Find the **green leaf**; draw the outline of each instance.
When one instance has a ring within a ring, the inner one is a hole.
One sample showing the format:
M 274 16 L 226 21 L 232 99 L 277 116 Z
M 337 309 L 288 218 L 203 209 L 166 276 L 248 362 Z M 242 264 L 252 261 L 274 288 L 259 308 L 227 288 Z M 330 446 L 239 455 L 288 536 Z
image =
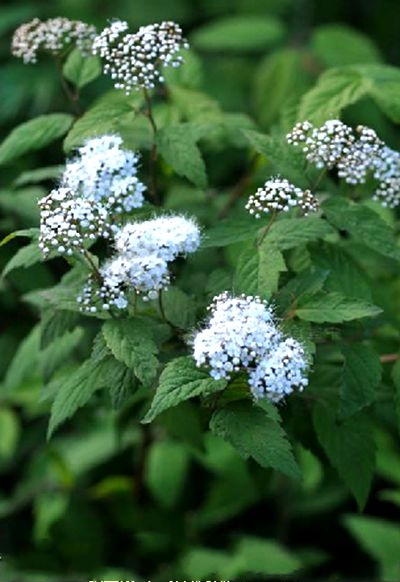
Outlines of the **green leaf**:
M 51 113 L 53 114 L 42 115 L 20 125 L 13 130 L 0 145 L 0 164 L 4 164 L 14 160 L 28 152 L 41 149 L 66 134 L 73 121 L 73 116 L 68 114 L 60 113 Z
M 53 180 L 59 180 L 65 168 L 62 164 L 50 166 L 37 168 L 29 170 L 22 172 L 14 182 L 14 186 L 24 186 L 28 184 L 37 184 L 43 181 Z
M 267 241 L 264 240 L 258 248 L 259 265 L 258 266 L 258 292 L 263 298 L 268 299 L 278 290 L 279 278 L 281 273 L 287 271 L 287 269 L 284 258 L 281 252 Z
M 320 26 L 315 29 L 311 39 L 311 47 L 319 61 L 326 67 L 331 67 L 342 66 L 361 63 L 378 63 L 383 60 L 378 49 L 369 37 L 356 30 L 344 25 L 333 24 Z
M 56 429 L 69 418 L 73 416 L 79 408 L 83 407 L 90 399 L 94 393 L 104 385 L 103 380 L 108 365 L 107 358 L 96 361 L 90 359 L 86 360 L 81 366 L 66 379 L 64 378 L 53 384 L 56 389 L 56 395 L 52 404 L 50 417 L 47 434 L 47 438 L 50 439 Z
M 397 420 L 397 426 L 400 433 L 400 360 L 397 360 L 393 366 L 391 374 L 395 389 L 395 396 L 394 396 L 396 412 Z
M 35 227 L 31 228 L 25 229 L 23 229 L 12 232 L 5 237 L 0 241 L 0 247 L 8 243 L 15 238 L 20 237 L 26 237 L 31 239 L 32 240 L 37 240 L 39 235 L 39 229 Z
M 327 221 L 317 217 L 308 216 L 300 218 L 283 218 L 273 223 L 268 233 L 264 239 L 263 244 L 267 246 L 269 244 L 276 246 L 280 250 L 287 250 L 318 239 L 322 239 L 334 233 L 334 231 Z
M 180 443 L 171 440 L 155 441 L 149 452 L 146 468 L 145 480 L 152 495 L 162 508 L 171 509 L 176 505 L 180 498 L 184 487 L 188 468 L 189 459 L 188 450 Z
M 178 175 L 183 176 L 196 185 L 202 188 L 206 187 L 207 181 L 205 165 L 200 151 L 196 143 L 197 138 L 190 123 L 182 123 L 180 124 L 172 124 L 161 129 L 157 134 L 156 142 L 160 154 L 169 165 L 175 170 Z
M 74 49 L 68 56 L 64 64 L 62 72 L 64 77 L 79 89 L 82 88 L 101 75 L 102 69 L 100 58 L 96 56 L 91 56 L 83 55 L 79 49 Z
M 161 300 L 165 317 L 174 326 L 183 330 L 190 329 L 194 326 L 196 318 L 196 305 L 193 299 L 177 287 L 169 286 L 167 290 L 162 292 Z
M 246 129 L 243 133 L 249 142 L 257 152 L 264 156 L 273 167 L 274 172 L 284 175 L 288 179 L 300 187 L 308 187 L 307 180 L 304 174 L 304 159 L 303 155 L 287 143 L 285 139 L 281 136 L 276 137 L 272 135 L 266 135 L 256 131 Z
M 76 313 L 71 311 L 59 311 L 52 309 L 43 312 L 41 319 L 41 333 L 40 346 L 42 350 L 46 349 L 52 342 L 76 325 L 76 324 L 80 316 Z
M 131 96 L 126 96 L 122 91 L 111 91 L 103 96 L 75 122 L 64 141 L 64 149 L 66 153 L 81 145 L 87 139 L 99 135 L 110 133 L 120 133 L 123 128 L 132 123 L 137 114 L 136 111 L 141 106 L 143 98 L 140 92 Z
M 216 411 L 213 415 L 210 422 L 210 428 L 213 432 L 232 444 L 243 457 L 251 457 L 263 467 L 275 469 L 295 479 L 299 479 L 301 477 L 299 468 L 293 455 L 291 447 L 285 432 L 275 418 L 264 410 L 244 401 L 231 404 L 224 408 Z
M 41 366 L 44 379 L 46 383 L 51 377 L 68 359 L 72 353 L 77 347 L 81 341 L 84 333 L 82 328 L 76 328 L 72 331 L 67 331 L 61 336 L 56 339 L 41 353 Z
M 233 285 L 236 294 L 244 293 L 250 295 L 258 295 L 259 259 L 257 249 L 253 243 L 244 248 L 238 257 L 233 280 Z
M 283 38 L 285 31 L 281 22 L 277 19 L 272 17 L 244 15 L 226 17 L 197 29 L 191 36 L 191 42 L 196 48 L 211 51 L 257 52 L 265 49 L 277 43 Z
M 6 393 L 19 387 L 24 378 L 36 371 L 39 360 L 40 327 L 37 324 L 26 336 L 20 343 L 17 351 L 9 367 L 4 381 Z
M 326 273 L 325 282 L 324 286 L 326 290 L 343 294 L 347 297 L 363 299 L 367 301 L 372 301 L 372 294 L 368 280 L 364 272 L 344 249 L 336 245 L 325 243 L 311 250 L 311 263 Z
M 394 259 L 400 261 L 400 249 L 395 240 L 392 227 L 385 222 L 375 211 L 368 207 L 361 204 L 352 202 L 340 197 L 332 197 L 323 204 L 323 209 L 329 222 L 339 229 L 348 231 L 355 241 L 360 242 L 380 254 Z
M 183 356 L 175 359 L 167 364 L 160 377 L 158 387 L 150 408 L 142 422 L 147 423 L 151 422 L 155 417 L 165 410 L 174 406 L 185 400 L 198 396 L 206 396 L 222 390 L 226 387 L 227 383 L 225 380 L 213 380 L 209 375 L 207 371 L 196 367 L 194 360 L 191 356 Z
M 311 84 L 306 70 L 304 66 L 305 54 L 297 48 L 285 48 L 267 56 L 261 63 L 257 69 L 254 76 L 254 105 L 257 113 L 257 117 L 263 126 L 267 126 L 278 119 L 281 112 L 286 103 L 291 102 L 302 94 Z M 282 172 L 286 177 L 286 172 Z
M 194 580 L 206 580 L 212 576 L 223 581 L 228 580 L 241 573 L 241 564 L 236 565 L 236 560 L 232 555 L 226 552 L 209 548 L 194 547 L 186 553 L 182 559 L 182 566 L 183 571 L 188 578 Z
M 376 389 L 381 381 L 382 371 L 382 367 L 378 355 L 372 350 L 365 346 L 356 344 L 352 345 L 344 345 L 342 351 L 344 358 L 343 377 L 340 394 L 339 416 L 344 419 L 349 417 L 372 403 L 376 398 Z
M 233 285 L 236 293 L 245 293 L 251 295 L 259 295 L 266 299 L 270 299 L 271 295 L 277 291 L 280 273 L 287 270 L 282 253 L 273 245 L 264 240 L 261 245 L 257 247 L 252 244 L 245 248 L 240 254 L 238 258 L 235 272 Z
M 14 456 L 18 443 L 20 435 L 20 425 L 17 414 L 13 410 L 12 408 L 1 406 L 0 409 L 0 462 L 10 459 Z
M 399 523 L 386 521 L 375 517 L 371 517 L 356 515 L 349 515 L 344 518 L 344 524 L 367 554 L 377 561 L 379 565 L 378 579 L 383 580 L 399 580 L 400 534 Z
M 239 219 L 226 219 L 216 226 L 208 230 L 204 235 L 201 245 L 202 248 L 222 247 L 239 242 L 254 240 L 257 232 L 260 228 L 260 225 L 254 217 L 246 216 Z
M 294 572 L 300 570 L 303 564 L 299 558 L 280 544 L 273 540 L 265 539 L 252 536 L 246 536 L 237 543 L 235 549 L 235 556 L 243 562 L 243 573 L 254 572 L 266 575 L 280 575 L 289 574 Z
M 331 463 L 336 469 L 339 475 L 346 484 L 357 501 L 360 510 L 364 507 L 369 493 L 374 472 L 375 462 L 375 445 L 373 433 L 368 419 L 360 413 L 343 422 L 337 421 L 334 408 L 324 403 L 315 406 L 313 413 L 313 421 L 317 436 Z
M 298 113 L 298 120 L 307 120 L 318 125 L 330 119 L 339 117 L 341 110 L 357 101 L 367 93 L 368 87 L 368 83 L 355 68 L 346 68 L 345 67 L 331 69 L 322 74 L 313 88 L 305 94 L 301 100 Z
M 8 262 L 4 268 L 2 275 L 3 278 L 8 275 L 12 271 L 18 268 L 27 268 L 43 260 L 43 257 L 36 241 L 28 245 L 19 249 Z
M 338 323 L 366 317 L 373 317 L 378 315 L 383 311 L 378 307 L 365 301 L 345 297 L 339 293 L 334 292 L 330 293 L 321 292 L 310 298 L 303 298 L 295 310 L 295 314 L 301 319 L 317 323 L 322 323 L 326 322 L 333 323 Z
M 116 359 L 124 363 L 127 367 L 132 369 L 139 380 L 147 386 L 151 385 L 157 375 L 158 363 L 156 356 L 158 349 L 153 337 L 152 330 L 147 326 L 145 322 L 137 318 L 122 320 L 109 320 L 104 323 L 102 330 L 106 343 Z

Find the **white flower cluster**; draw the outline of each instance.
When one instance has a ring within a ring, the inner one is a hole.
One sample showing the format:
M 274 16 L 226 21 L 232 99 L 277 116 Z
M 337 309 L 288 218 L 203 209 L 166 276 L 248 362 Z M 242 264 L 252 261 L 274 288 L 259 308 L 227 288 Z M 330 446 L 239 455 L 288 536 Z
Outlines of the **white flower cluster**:
M 69 256 L 76 252 L 84 252 L 84 240 L 93 241 L 99 237 L 109 237 L 121 222 L 123 213 L 142 206 L 144 202 L 143 194 L 145 187 L 137 176 L 139 159 L 137 154 L 121 148 L 122 140 L 119 136 L 106 135 L 88 140 L 78 151 L 78 156 L 67 163 L 61 181 L 61 186 L 39 201 L 41 216 L 39 246 L 46 257 L 53 251 L 61 255 Z
M 381 150 L 380 155 L 375 158 L 373 170 L 373 177 L 378 180 L 379 184 L 374 194 L 373 198 L 381 203 L 385 207 L 389 207 L 394 208 L 400 204 L 400 153 L 384 145 Z
M 88 140 L 82 147 L 78 148 L 78 156 L 67 163 L 62 179 L 62 184 L 76 192 L 80 192 L 83 198 L 95 202 L 101 203 L 106 210 L 113 215 L 120 214 L 142 206 L 144 202 L 143 192 L 147 189 L 139 180 L 137 175 L 139 160 L 138 154 L 122 148 L 122 138 L 117 135 L 104 135 Z
M 273 402 L 278 402 L 291 393 L 296 388 L 301 391 L 309 383 L 305 373 L 308 367 L 302 346 L 292 338 L 284 338 L 282 333 L 277 327 L 272 309 L 257 296 L 231 297 L 225 292 L 214 298 L 209 308 L 211 315 L 206 328 L 197 333 L 193 341 L 193 353 L 197 366 L 206 365 L 210 367 L 210 376 L 217 380 L 222 378 L 230 379 L 232 373 L 244 369 L 248 374 L 248 380 L 251 391 L 255 399 L 266 397 Z
M 350 185 L 364 184 L 369 176 L 378 182 L 373 198 L 381 202 L 383 206 L 394 207 L 400 205 L 400 154 L 390 148 L 379 138 L 374 130 L 365 126 L 358 126 L 355 131 L 341 121 L 333 119 L 326 122 L 320 127 L 315 127 L 308 121 L 298 123 L 287 136 L 288 142 L 293 145 L 300 146 L 306 155 L 306 159 L 315 164 L 318 168 L 337 169 L 338 177 L 343 179 Z
M 105 61 L 104 72 L 110 75 L 114 82 L 115 88 L 124 90 L 128 94 L 133 90 L 144 88 L 149 89 L 154 88 L 156 84 L 164 81 L 160 70 L 161 66 L 179 67 L 184 59 L 177 53 L 184 48 L 188 48 L 188 42 L 183 38 L 181 29 L 178 24 L 168 21 L 140 27 L 136 33 L 127 33 L 128 25 L 126 21 L 115 20 L 96 37 L 93 46 L 93 53 L 98 55 Z
M 55 54 L 59 53 L 73 43 L 84 53 L 90 53 L 92 43 L 96 33 L 95 27 L 80 21 L 75 21 L 62 17 L 58 17 L 42 21 L 37 18 L 18 27 L 14 33 L 11 46 L 11 51 L 14 56 L 23 59 L 24 63 L 37 63 L 37 56 L 39 51 L 46 51 Z
M 40 224 L 39 247 L 45 258 L 52 253 L 69 256 L 83 252 L 85 240 L 93 241 L 100 237 L 108 238 L 111 230 L 107 212 L 101 205 L 78 196 L 68 188 L 62 187 L 52 191 L 38 202 L 40 210 Z
M 261 218 L 261 213 L 265 213 L 281 211 L 286 212 L 297 205 L 306 216 L 310 212 L 316 212 L 319 208 L 318 201 L 314 195 L 308 190 L 303 191 L 289 182 L 288 180 L 279 178 L 273 178 L 266 181 L 263 187 L 257 189 L 256 193 L 250 196 L 245 208 L 256 218 Z
M 301 145 L 308 161 L 315 164 L 317 168 L 333 168 L 348 152 L 349 148 L 354 141 L 354 137 L 351 128 L 339 120 L 333 119 L 326 122 L 319 128 L 314 127 L 311 123 L 307 121 L 298 123 L 287 136 L 287 141 L 291 144 L 296 146 Z
M 101 268 L 102 285 L 97 285 L 95 280 L 91 278 L 78 300 L 84 310 L 95 311 L 99 308 L 106 310 L 113 306 L 119 309 L 124 309 L 128 306 L 127 294 L 130 290 L 142 295 L 144 300 L 156 299 L 160 290 L 167 287 L 170 281 L 170 276 L 168 264 L 178 257 L 196 251 L 200 244 L 200 229 L 194 220 L 176 215 L 157 218 L 139 223 L 128 223 L 115 234 L 115 241 L 116 255 Z

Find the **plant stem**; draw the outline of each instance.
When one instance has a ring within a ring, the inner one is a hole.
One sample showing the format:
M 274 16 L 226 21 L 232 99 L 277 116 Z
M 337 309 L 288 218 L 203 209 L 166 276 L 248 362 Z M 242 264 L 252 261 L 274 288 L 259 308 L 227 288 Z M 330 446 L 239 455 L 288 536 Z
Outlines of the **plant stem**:
M 260 231 L 260 237 L 258 241 L 257 242 L 257 246 L 260 246 L 263 241 L 267 235 L 275 220 L 277 215 L 276 211 L 273 211 L 270 220 L 266 226 Z
M 156 164 L 158 155 L 156 143 L 157 128 L 153 114 L 152 109 L 151 99 L 149 94 L 146 88 L 143 88 L 143 92 L 146 104 L 146 115 L 148 118 L 152 129 L 153 135 L 153 141 L 152 146 L 150 151 L 149 164 L 150 186 L 150 194 L 153 198 L 155 202 L 159 202 L 157 193 L 156 170 Z
M 99 270 L 95 264 L 90 253 L 87 249 L 84 249 L 84 256 L 92 271 L 95 278 L 98 283 L 102 284 L 103 280 L 103 278 Z
M 161 316 L 164 322 L 169 323 L 166 317 L 163 304 L 162 297 L 163 290 L 161 288 L 160 291 L 158 295 L 158 303 L 160 311 Z
M 246 189 L 251 179 L 252 173 L 256 164 L 259 154 L 254 154 L 250 160 L 248 164 L 248 168 L 239 181 L 233 189 L 226 203 L 223 208 L 219 211 L 218 218 L 220 219 L 224 218 L 228 213 L 230 209 L 234 206 L 236 202 L 242 195 Z
M 79 91 L 73 91 L 67 81 L 64 77 L 62 71 L 62 63 L 60 59 L 56 58 L 55 60 L 57 68 L 60 78 L 62 87 L 65 94 L 71 105 L 72 110 L 75 115 L 80 116 L 82 112 L 81 111 L 78 103 L 79 99 Z

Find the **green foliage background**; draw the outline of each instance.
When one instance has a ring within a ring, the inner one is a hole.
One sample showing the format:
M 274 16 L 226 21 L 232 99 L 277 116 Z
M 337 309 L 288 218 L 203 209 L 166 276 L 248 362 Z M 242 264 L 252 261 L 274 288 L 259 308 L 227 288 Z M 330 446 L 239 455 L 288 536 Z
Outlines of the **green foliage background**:
M 245 579 L 281 574 L 297 579 L 350 579 L 399 580 L 400 555 L 400 365 L 396 361 L 400 343 L 398 215 L 362 198 L 359 205 L 341 196 L 339 185 L 328 181 L 324 186 L 339 195 L 324 202 L 326 220 L 285 218 L 275 223 L 255 254 L 252 242 L 260 225 L 244 215 L 235 199 L 238 187 L 245 197 L 276 172 L 305 186 L 302 162 L 281 140 L 298 116 L 318 123 L 339 114 L 349 124 L 367 123 L 394 149 L 400 149 L 400 50 L 394 1 L 226 0 L 160 0 L 132 1 L 56 0 L 49 2 L 3 2 L 0 8 L 0 211 L 2 236 L 21 229 L 32 242 L 18 236 L 1 248 L 1 266 L 6 268 L 1 281 L 0 386 L 0 528 L 1 580 L 107 580 Z M 78 314 L 73 295 L 80 282 L 71 276 L 53 289 L 68 269 L 62 261 L 40 262 L 34 237 L 39 217 L 36 201 L 49 190 L 68 154 L 95 130 L 120 132 L 130 147 L 148 151 L 151 139 L 148 125 L 134 115 L 132 103 L 113 91 L 103 75 L 86 84 L 93 71 L 68 74 L 83 87 L 80 105 L 83 116 L 71 126 L 74 113 L 62 92 L 55 67 L 49 58 L 27 67 L 8 54 L 13 30 L 24 21 L 61 15 L 94 23 L 101 29 L 109 18 L 127 19 L 132 28 L 165 19 L 179 21 L 193 48 L 183 68 L 167 75 L 170 99 L 154 109 L 160 131 L 157 144 L 162 157 L 161 178 L 166 194 L 164 208 L 195 214 L 209 230 L 201 252 L 183 266 L 165 302 L 166 317 L 182 334 L 161 356 L 165 362 L 155 400 L 148 399 L 161 343 L 168 341 L 168 327 L 148 317 L 106 322 L 99 337 L 95 322 Z M 287 331 L 309 343 L 317 361 L 305 397 L 291 397 L 279 411 L 268 405 L 256 408 L 244 400 L 240 378 L 227 389 L 194 366 L 183 347 L 211 297 L 225 288 L 275 299 L 282 313 L 293 312 Z M 7 138 L 17 125 L 20 133 Z

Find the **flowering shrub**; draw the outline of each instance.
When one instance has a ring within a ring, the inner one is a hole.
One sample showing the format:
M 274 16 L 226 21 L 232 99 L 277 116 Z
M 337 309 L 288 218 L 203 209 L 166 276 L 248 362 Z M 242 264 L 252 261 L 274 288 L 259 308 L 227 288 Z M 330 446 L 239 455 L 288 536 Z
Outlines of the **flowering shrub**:
M 288 549 L 282 531 L 316 500 L 330 511 L 351 496 L 360 511 L 366 506 L 376 475 L 386 478 L 390 473 L 375 446 L 395 433 L 399 411 L 399 316 L 397 308 L 400 253 L 396 231 L 400 196 L 400 153 L 395 149 L 399 119 L 400 71 L 381 63 L 339 63 L 303 86 L 287 88 L 276 112 L 270 95 L 277 63 L 298 63 L 296 51 L 272 53 L 257 76 L 254 109 L 236 113 L 222 85 L 207 95 L 200 79 L 207 76 L 207 54 L 266 49 L 265 22 L 249 19 L 251 34 L 235 34 L 236 18 L 190 33 L 191 46 L 178 22 L 164 21 L 133 28 L 125 19 L 106 22 L 99 33 L 92 24 L 61 18 L 35 19 L 16 28 L 11 49 L 20 67 L 35 67 L 38 60 L 55 59 L 65 99 L 65 112 L 44 112 L 12 129 L 0 145 L 0 164 L 7 170 L 18 220 L 6 222 L 4 280 L 15 289 L 33 327 L 15 352 L 4 378 L 4 423 L 15 423 L 14 407 L 20 407 L 37 422 L 43 454 L 34 459 L 28 490 L 5 500 L 5 514 L 27 500 L 34 505 L 33 541 L 51 556 L 51 532 L 64 532 L 70 514 L 95 525 L 110 511 L 110 532 L 131 536 L 139 547 L 138 558 L 123 553 L 124 544 L 116 542 L 117 560 L 107 557 L 101 544 L 86 562 L 80 547 L 55 557 L 46 570 L 108 575 L 127 576 L 126 565 L 153 580 L 175 577 L 237 577 L 252 571 L 252 555 L 259 556 L 261 575 L 288 574 L 302 569 L 316 573 L 325 551 L 313 554 L 303 545 Z M 209 530 L 281 495 L 277 530 L 256 529 L 257 537 L 244 535 L 207 549 Z M 362 516 L 347 516 L 345 526 L 351 536 L 369 549 Z M 28 196 L 31 210 L 28 221 L 18 215 L 18 200 Z M 368 97 L 373 114 L 365 115 L 358 101 Z M 381 568 L 384 576 L 395 571 L 390 557 Z M 20 571 L 39 568 L 29 555 Z M 22 273 L 29 279 L 19 297 L 18 276 Z M 109 563 L 122 567 L 122 573 L 108 574 Z M 193 502 L 192 489 L 200 488 L 201 503 Z M 12 547 L 7 553 L 14 568 L 17 550 Z M 88 451 L 75 455 L 75 439 Z M 179 514 L 177 530 L 171 533 L 171 519 Z M 279 24 L 270 38 L 282 39 Z M 369 119 L 381 120 L 373 129 Z

